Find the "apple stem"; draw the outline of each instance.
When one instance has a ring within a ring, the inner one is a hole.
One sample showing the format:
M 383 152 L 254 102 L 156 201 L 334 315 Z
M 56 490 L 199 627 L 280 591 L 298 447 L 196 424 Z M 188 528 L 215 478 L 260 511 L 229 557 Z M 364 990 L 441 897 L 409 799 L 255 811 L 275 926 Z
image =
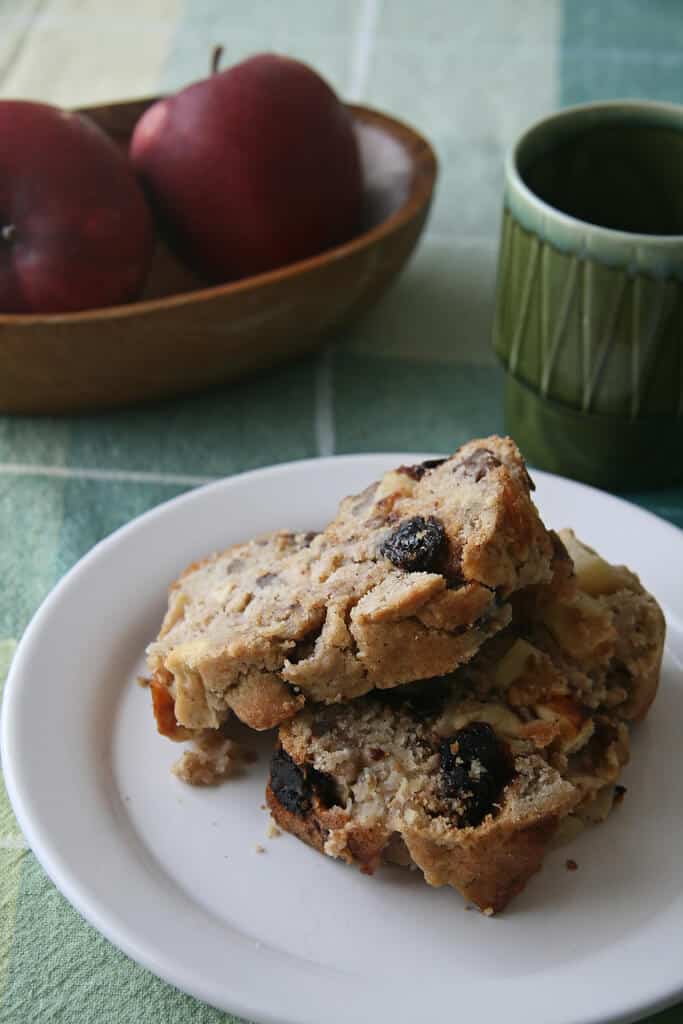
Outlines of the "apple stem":
M 216 74 L 219 69 L 219 64 L 223 54 L 224 48 L 222 45 L 216 45 L 213 49 L 211 59 L 210 68 L 212 74 Z
M 11 243 L 14 239 L 16 235 L 16 226 L 13 224 L 9 224 L 4 226 L 0 230 L 0 237 L 4 242 Z

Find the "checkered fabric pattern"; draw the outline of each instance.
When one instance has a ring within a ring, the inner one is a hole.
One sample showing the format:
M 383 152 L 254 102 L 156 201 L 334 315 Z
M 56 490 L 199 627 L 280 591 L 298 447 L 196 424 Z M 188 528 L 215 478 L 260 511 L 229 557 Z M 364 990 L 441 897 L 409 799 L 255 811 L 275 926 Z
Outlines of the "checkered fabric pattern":
M 277 49 L 314 64 L 344 97 L 383 109 L 417 125 L 438 150 L 442 172 L 428 230 L 408 270 L 363 322 L 330 340 L 319 353 L 211 394 L 100 415 L 58 418 L 0 417 L 0 681 L 4 678 L 17 642 L 38 605 L 62 574 L 103 537 L 141 512 L 204 481 L 270 463 L 334 453 L 388 450 L 451 450 L 470 436 L 502 430 L 501 375 L 491 352 L 490 335 L 504 151 L 526 124 L 563 105 L 593 99 L 635 96 L 683 102 L 683 12 L 679 0 L 424 0 L 122 0 L 0 0 L 0 97 L 33 97 L 69 106 L 148 95 L 175 88 L 206 74 L 212 45 L 223 42 L 226 65 L 256 51 Z M 7 1024 L 159 1024 L 214 1024 L 234 1019 L 177 992 L 119 953 L 82 920 L 50 883 L 25 844 L 9 807 L 0 778 L 0 1021 Z M 683 526 L 683 487 L 627 496 L 667 519 Z M 682 1005 L 651 1019 L 661 1024 L 683 1020 Z

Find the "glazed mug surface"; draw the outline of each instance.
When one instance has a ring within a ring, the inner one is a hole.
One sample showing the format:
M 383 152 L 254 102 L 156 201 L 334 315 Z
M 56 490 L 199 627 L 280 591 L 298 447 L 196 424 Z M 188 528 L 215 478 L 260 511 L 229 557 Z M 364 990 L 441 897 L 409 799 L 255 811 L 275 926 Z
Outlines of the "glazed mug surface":
M 507 369 L 506 425 L 533 464 L 601 486 L 618 488 L 662 485 L 683 477 L 683 106 L 627 100 L 568 108 L 532 126 L 513 147 L 506 164 L 504 212 L 499 259 L 493 346 Z

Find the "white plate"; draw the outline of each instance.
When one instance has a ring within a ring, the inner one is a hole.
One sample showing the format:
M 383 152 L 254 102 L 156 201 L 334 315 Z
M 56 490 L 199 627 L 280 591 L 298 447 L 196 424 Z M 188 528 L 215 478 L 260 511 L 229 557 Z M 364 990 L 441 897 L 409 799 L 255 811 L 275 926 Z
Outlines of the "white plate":
M 681 683 L 683 534 L 668 524 L 611 496 L 562 479 L 536 472 L 538 504 L 549 526 L 568 524 L 611 559 L 632 565 L 665 606 L 672 627 L 660 695 L 647 722 L 635 732 L 626 801 L 608 824 L 586 833 L 570 848 L 580 870 L 565 871 L 566 850 L 556 852 L 507 913 L 492 919 L 466 912 L 457 892 L 425 887 L 416 873 L 387 868 L 371 879 L 284 836 L 268 841 L 262 801 L 270 736 L 252 743 L 264 753 L 244 777 L 211 790 L 191 789 L 168 774 L 179 749 L 155 733 L 148 692 L 134 684 L 145 643 L 157 632 L 167 584 L 192 558 L 276 526 L 317 529 L 333 514 L 339 496 L 360 489 L 387 468 L 416 456 L 377 455 L 299 462 L 234 477 L 182 496 L 142 516 L 101 543 L 62 580 L 38 612 L 20 644 L 6 685 L 2 724 L 3 761 L 10 798 L 30 845 L 51 879 L 83 916 L 125 953 L 182 990 L 252 1020 L 282 1024 L 348 1024 L 352 1021 L 505 1020 L 507 1024 L 570 1024 L 631 1019 L 683 996 L 683 814 L 680 751 L 683 693 Z

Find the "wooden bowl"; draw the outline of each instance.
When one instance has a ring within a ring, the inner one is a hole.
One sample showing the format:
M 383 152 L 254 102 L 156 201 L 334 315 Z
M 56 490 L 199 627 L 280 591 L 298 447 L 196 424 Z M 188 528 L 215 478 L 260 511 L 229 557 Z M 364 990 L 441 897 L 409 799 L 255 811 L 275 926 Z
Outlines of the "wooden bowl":
M 177 261 L 159 238 L 147 289 L 140 301 L 125 305 L 60 315 L 0 315 L 0 411 L 28 413 L 56 413 L 113 406 L 198 390 L 284 360 L 314 347 L 321 337 L 356 317 L 373 303 L 405 264 L 416 244 L 426 220 L 437 173 L 436 159 L 430 145 L 409 127 L 381 113 L 359 106 L 350 106 L 361 146 L 365 183 L 364 231 L 351 241 L 306 260 L 228 284 L 206 287 Z M 82 109 L 125 148 L 139 116 L 154 99 Z

